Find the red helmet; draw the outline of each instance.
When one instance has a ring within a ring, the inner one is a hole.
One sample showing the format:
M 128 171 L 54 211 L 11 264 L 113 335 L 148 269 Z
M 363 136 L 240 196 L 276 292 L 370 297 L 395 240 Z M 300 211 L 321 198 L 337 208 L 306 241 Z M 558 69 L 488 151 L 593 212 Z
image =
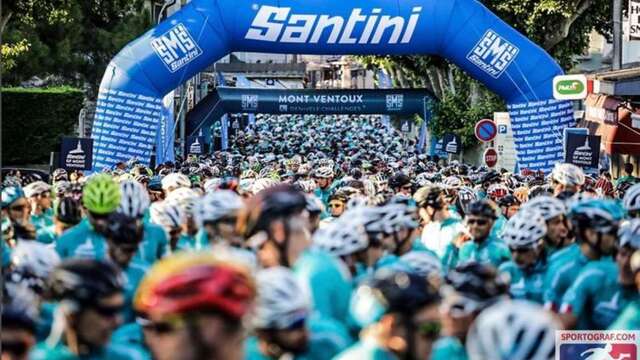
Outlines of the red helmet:
M 141 283 L 137 292 L 134 305 L 137 310 L 155 316 L 178 315 L 196 311 L 214 310 L 236 319 L 242 318 L 248 311 L 256 295 L 255 284 L 247 269 L 240 265 L 226 261 L 221 260 L 210 254 L 190 253 L 184 253 L 165 258 L 152 267 Z

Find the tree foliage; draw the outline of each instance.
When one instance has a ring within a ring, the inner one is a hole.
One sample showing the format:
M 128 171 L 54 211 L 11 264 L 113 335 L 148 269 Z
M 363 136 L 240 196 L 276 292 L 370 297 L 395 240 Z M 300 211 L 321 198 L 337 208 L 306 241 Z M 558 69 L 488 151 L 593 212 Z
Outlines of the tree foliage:
M 498 97 L 447 60 L 437 56 L 411 55 L 413 56 L 359 56 L 355 58 L 370 69 L 383 69 L 394 78 L 394 85 L 398 87 L 423 87 L 431 90 L 440 101 L 434 107 L 430 128 L 435 135 L 440 135 L 446 131 L 457 132 L 462 138 L 465 146 L 473 145 L 476 141 L 473 130 L 476 121 L 482 118 L 491 117 L 494 111 L 505 111 L 505 105 Z M 588 46 L 590 32 L 595 30 L 609 39 L 611 35 L 611 20 L 612 2 L 608 0 L 484 0 L 483 4 L 512 26 L 551 54 L 567 72 L 575 65 L 575 56 L 583 53 Z
M 3 39 L 2 51 L 3 77 L 6 84 L 16 85 L 35 76 L 43 78 L 52 75 L 60 78 L 62 83 L 83 86 L 87 85 L 90 98 L 96 95 L 95 91 L 110 59 L 127 43 L 137 37 L 151 25 L 150 15 L 144 8 L 144 0 L 10 0 L 2 2 L 2 11 L 1 28 Z

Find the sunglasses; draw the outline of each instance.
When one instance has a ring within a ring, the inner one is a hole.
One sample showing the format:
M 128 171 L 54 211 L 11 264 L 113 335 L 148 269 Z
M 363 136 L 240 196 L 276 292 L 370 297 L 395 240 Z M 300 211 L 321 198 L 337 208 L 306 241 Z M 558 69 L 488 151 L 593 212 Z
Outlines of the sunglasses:
M 91 308 L 102 317 L 110 317 L 108 318 L 114 317 L 120 314 L 123 310 L 125 305 L 107 306 L 94 305 Z
M 8 208 L 12 211 L 25 211 L 27 209 L 27 205 L 13 205 L 15 206 L 11 206 Z
M 150 321 L 143 324 L 142 327 L 146 330 L 153 332 L 156 334 L 167 334 L 175 332 L 185 327 L 185 320 L 176 317 L 176 318 L 168 320 L 155 322 Z
M 529 247 L 509 247 L 510 251 L 513 253 L 526 253 L 531 251 L 533 249 Z
M 341 203 L 331 203 L 330 202 L 329 207 L 334 208 L 339 208 L 343 206 L 343 204 Z
M 441 323 L 436 321 L 428 321 L 423 323 L 415 324 L 416 332 L 422 337 L 430 339 L 434 339 L 439 337 L 442 327 Z
M 405 185 L 400 188 L 404 190 L 408 190 L 412 189 L 412 185 Z
M 487 225 L 489 221 L 484 219 L 468 219 L 467 218 L 466 223 L 470 225 L 475 224 L 482 226 Z
M 138 246 L 132 245 L 126 244 L 128 245 L 123 245 L 119 244 L 121 245 L 115 245 L 115 247 L 119 250 L 124 253 L 130 254 L 136 252 L 138 248 Z

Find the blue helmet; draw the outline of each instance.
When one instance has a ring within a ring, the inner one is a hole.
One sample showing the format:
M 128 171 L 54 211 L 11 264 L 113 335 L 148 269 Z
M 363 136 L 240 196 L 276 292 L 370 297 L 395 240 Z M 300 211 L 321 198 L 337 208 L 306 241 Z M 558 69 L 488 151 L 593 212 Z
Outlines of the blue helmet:
M 2 189 L 1 198 L 2 206 L 1 204 L 2 209 L 3 209 L 9 206 L 13 203 L 20 198 L 25 197 L 25 194 L 21 187 L 17 186 L 9 186 Z
M 593 199 L 577 202 L 570 208 L 569 217 L 576 228 L 592 228 L 602 233 L 606 233 L 616 229 L 620 222 L 625 218 L 626 214 L 625 210 L 618 202 L 613 200 Z

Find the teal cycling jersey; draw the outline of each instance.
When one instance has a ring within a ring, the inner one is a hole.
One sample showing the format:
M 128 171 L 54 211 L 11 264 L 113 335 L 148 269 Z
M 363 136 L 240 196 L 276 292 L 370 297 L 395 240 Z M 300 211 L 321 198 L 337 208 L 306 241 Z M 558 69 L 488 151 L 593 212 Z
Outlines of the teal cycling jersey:
M 502 241 L 500 237 L 502 234 L 504 230 L 507 220 L 505 216 L 501 215 L 494 221 L 494 223 L 491 230 L 491 234 L 490 236 L 501 241 Z
M 125 269 L 123 269 L 124 285 L 125 305 L 122 314 L 124 324 L 135 321 L 135 313 L 133 307 L 133 300 L 138 287 L 142 279 L 148 270 L 148 268 L 142 265 L 132 263 Z
M 492 264 L 494 267 L 498 267 L 504 262 L 511 260 L 511 255 L 509 249 L 502 241 L 497 238 L 490 236 L 481 243 L 478 243 L 474 241 L 467 241 L 460 249 L 458 256 L 458 260 L 456 265 L 474 261 L 475 262 Z
M 58 237 L 58 236 L 55 232 L 55 225 L 51 225 L 44 228 L 37 230 L 36 235 L 36 241 L 37 241 L 44 244 L 53 244 L 57 241 Z
M 468 360 L 468 356 L 466 350 L 464 346 L 458 338 L 454 337 L 442 337 L 434 343 L 431 355 L 431 360 Z
M 54 224 L 53 217 L 53 211 L 52 209 L 48 209 L 40 214 L 35 214 L 31 215 L 31 223 L 35 226 L 36 230 L 37 231 L 53 225 Z
M 444 255 L 441 260 L 443 271 L 447 272 L 456 266 L 459 260 L 459 255 L 460 249 L 453 243 L 449 243 L 445 249 Z
M 513 299 L 523 299 L 538 303 L 543 305 L 543 296 L 545 288 L 545 279 L 547 268 L 547 264 L 543 254 L 541 259 L 536 262 L 531 269 L 524 270 L 517 265 L 514 261 L 509 261 L 502 264 L 499 268 L 500 272 L 508 274 L 510 278 L 510 293 Z
M 611 259 L 607 258 L 591 262 L 584 267 L 573 284 L 567 291 L 563 297 L 560 312 L 573 314 L 578 320 L 576 330 L 598 330 L 607 329 L 618 317 L 629 303 L 640 300 L 640 295 L 635 287 L 623 287 L 618 282 L 618 267 Z
M 366 338 L 359 341 L 335 357 L 334 360 L 360 360 L 364 359 L 369 360 L 396 360 L 399 358 L 390 351 L 383 348 L 373 339 Z
M 640 329 L 640 300 L 636 300 L 629 303 L 616 320 L 609 326 L 609 330 L 636 330 Z
M 61 258 L 78 257 L 92 258 L 100 260 L 105 259 L 107 251 L 107 246 L 104 236 L 96 232 L 92 227 L 87 219 L 83 219 L 79 224 L 73 227 L 60 236 L 56 244 L 55 248 Z M 162 228 L 155 224 L 145 223 L 143 226 L 143 238 L 132 262 L 143 265 L 151 265 L 166 254 L 168 245 L 168 241 L 165 233 Z
M 79 356 L 72 353 L 67 346 L 60 342 L 53 346 L 45 342 L 40 342 L 32 349 L 29 355 L 29 359 L 34 360 L 137 360 L 141 358 L 134 352 L 125 347 L 114 345 L 109 345 L 100 349 L 97 349 L 90 353 Z
M 296 360 L 329 360 L 352 344 L 352 340 L 345 327 L 341 324 L 333 320 L 321 318 L 320 316 L 314 315 L 308 320 L 309 340 L 307 350 L 299 354 L 294 355 L 289 359 Z M 257 337 L 251 336 L 245 342 L 245 360 L 269 360 L 273 359 L 262 354 L 259 349 L 259 342 Z
M 543 296 L 543 301 L 546 308 L 556 311 L 558 310 L 562 299 L 567 290 L 574 282 L 583 267 L 591 261 L 581 253 L 578 244 L 573 244 L 566 248 L 556 252 L 550 259 L 547 272 L 545 276 L 545 290 Z
M 142 360 L 152 360 L 151 352 L 144 342 L 144 335 L 141 326 L 134 322 L 123 325 L 120 327 L 113 333 L 110 341 L 113 346 L 120 347 L 124 347 L 138 354 L 138 358 Z
M 3 270 L 7 268 L 8 268 L 11 263 L 11 249 L 8 245 L 4 239 L 3 238 L 1 242 L 2 262 L 2 268 Z
M 178 251 L 192 250 L 196 250 L 196 238 L 197 237 L 182 233 L 179 238 L 177 242 L 176 249 Z
M 300 256 L 292 267 L 294 273 L 309 294 L 313 304 L 312 308 L 325 317 L 333 319 L 342 323 L 346 322 L 348 313 L 349 303 L 352 287 L 350 275 L 348 269 L 339 260 L 324 252 L 316 249 L 306 249 Z
M 50 334 L 54 318 L 54 315 L 57 308 L 57 303 L 44 301 L 40 304 L 38 318 L 36 324 L 36 341 L 44 341 Z
M 545 250 L 547 254 L 548 263 L 551 265 L 560 262 L 564 263 L 572 260 L 579 256 L 581 252 L 579 246 L 575 243 L 571 244 L 561 248 L 546 246 Z

